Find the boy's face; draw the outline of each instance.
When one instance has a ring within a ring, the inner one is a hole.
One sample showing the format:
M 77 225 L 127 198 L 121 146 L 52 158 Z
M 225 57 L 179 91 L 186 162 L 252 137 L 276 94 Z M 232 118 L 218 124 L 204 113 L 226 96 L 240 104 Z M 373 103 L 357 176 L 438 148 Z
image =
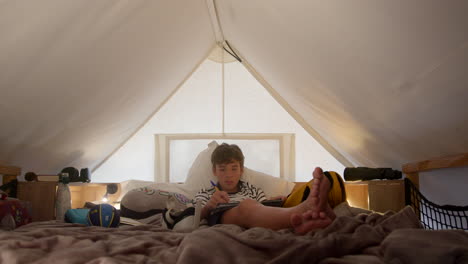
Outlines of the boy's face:
M 221 186 L 222 190 L 228 192 L 236 192 L 238 183 L 243 172 L 243 168 L 241 168 L 239 161 L 231 161 L 233 162 L 222 164 L 216 164 L 213 168 L 213 174 L 217 177 L 218 181 Z

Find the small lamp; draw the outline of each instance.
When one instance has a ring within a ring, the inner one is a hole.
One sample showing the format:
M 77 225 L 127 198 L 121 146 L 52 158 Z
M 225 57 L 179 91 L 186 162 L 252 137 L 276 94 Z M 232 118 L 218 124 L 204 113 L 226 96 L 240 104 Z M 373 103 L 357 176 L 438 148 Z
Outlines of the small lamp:
M 110 183 L 112 184 L 107 184 L 106 188 L 106 192 L 103 197 L 102 200 L 103 202 L 107 203 L 108 201 L 108 195 L 110 194 L 114 194 L 116 193 L 118 189 L 118 185 L 114 183 Z

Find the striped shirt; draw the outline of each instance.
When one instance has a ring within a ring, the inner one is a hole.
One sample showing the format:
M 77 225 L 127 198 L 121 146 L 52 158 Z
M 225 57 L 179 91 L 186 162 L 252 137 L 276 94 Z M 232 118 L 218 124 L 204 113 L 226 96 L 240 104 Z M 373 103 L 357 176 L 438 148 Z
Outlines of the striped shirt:
M 267 200 L 263 190 L 254 186 L 247 182 L 239 181 L 239 191 L 234 193 L 228 193 L 229 197 L 229 203 L 235 202 L 239 202 L 246 199 L 252 199 L 261 202 Z M 213 187 L 209 189 L 203 189 L 195 195 L 195 200 L 200 200 L 203 206 L 205 206 L 215 192 L 215 188 Z

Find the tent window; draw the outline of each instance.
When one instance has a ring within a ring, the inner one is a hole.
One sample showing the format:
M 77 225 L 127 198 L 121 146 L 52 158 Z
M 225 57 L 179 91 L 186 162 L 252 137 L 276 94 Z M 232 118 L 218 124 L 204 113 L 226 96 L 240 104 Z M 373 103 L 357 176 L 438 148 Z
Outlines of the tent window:
M 252 169 L 277 177 L 290 179 L 294 173 L 294 154 L 294 134 L 276 134 L 179 134 L 175 135 L 161 134 L 156 134 L 155 137 L 156 146 L 155 177 L 156 182 L 184 182 L 188 172 L 193 162 L 199 153 L 204 150 L 211 141 L 216 140 L 219 144 L 223 142 L 239 145 L 243 152 L 245 157 L 245 166 Z

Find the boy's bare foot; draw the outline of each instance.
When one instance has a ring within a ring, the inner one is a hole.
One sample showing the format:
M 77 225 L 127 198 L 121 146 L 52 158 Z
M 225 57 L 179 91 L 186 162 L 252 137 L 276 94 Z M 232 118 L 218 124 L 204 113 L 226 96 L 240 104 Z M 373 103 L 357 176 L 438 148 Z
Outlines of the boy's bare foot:
M 324 228 L 331 224 L 333 220 L 327 215 L 323 212 L 318 213 L 311 211 L 313 210 L 309 210 L 301 214 L 293 214 L 290 219 L 291 226 L 293 227 L 295 233 L 299 235 L 303 235 L 310 231 L 316 230 L 322 228 Z
M 300 234 L 304 234 L 310 231 L 328 226 L 336 217 L 332 209 L 328 203 L 328 193 L 331 187 L 331 183 L 323 173 L 321 168 L 318 167 L 314 170 L 313 175 L 314 179 L 311 191 L 307 199 L 298 206 L 298 213 L 291 214 L 290 222 L 296 233 Z
M 320 167 L 316 167 L 313 173 L 313 184 L 310 197 L 318 197 L 318 203 L 314 211 L 320 212 L 324 212 L 331 217 L 332 221 L 336 217 L 333 211 L 328 203 L 328 194 L 331 188 L 331 183 L 325 175 Z

